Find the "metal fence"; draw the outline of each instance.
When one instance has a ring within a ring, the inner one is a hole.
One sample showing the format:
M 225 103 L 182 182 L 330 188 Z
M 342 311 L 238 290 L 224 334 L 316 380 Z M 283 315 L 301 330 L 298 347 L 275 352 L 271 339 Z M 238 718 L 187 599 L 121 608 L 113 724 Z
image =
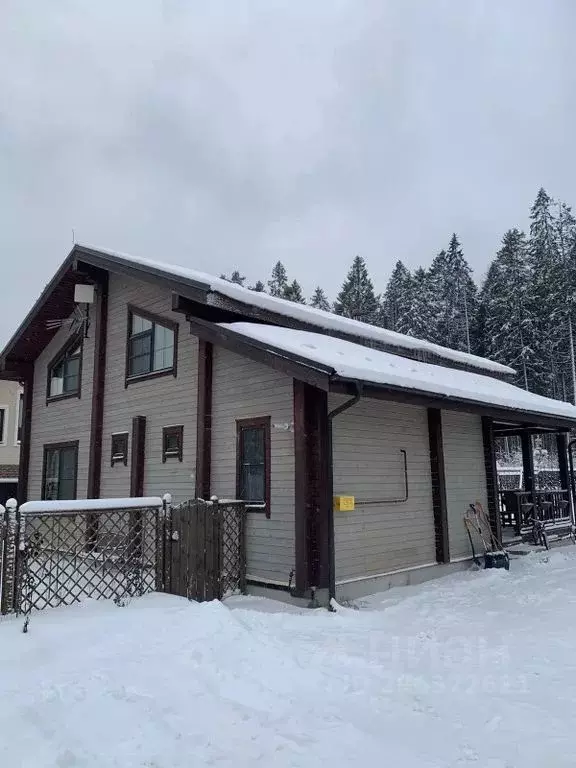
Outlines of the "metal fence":
M 154 591 L 166 591 L 198 600 L 219 599 L 245 590 L 245 503 L 235 501 L 189 501 L 172 508 L 169 493 L 163 498 L 112 500 L 106 503 L 85 501 L 61 502 L 34 502 L 22 505 L 9 504 L 2 516 L 0 535 L 0 609 L 2 613 L 17 612 L 28 616 L 32 610 L 71 604 L 86 599 L 112 599 L 121 604 L 127 599 Z

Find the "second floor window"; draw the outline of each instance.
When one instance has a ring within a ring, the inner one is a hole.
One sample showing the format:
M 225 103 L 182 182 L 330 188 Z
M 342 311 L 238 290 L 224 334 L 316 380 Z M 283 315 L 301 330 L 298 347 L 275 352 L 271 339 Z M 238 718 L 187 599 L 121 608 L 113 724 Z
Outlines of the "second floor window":
M 175 366 L 175 326 L 166 321 L 162 322 L 149 314 L 139 314 L 138 310 L 130 310 L 128 322 L 127 378 L 156 373 L 173 371 Z
M 76 341 L 71 344 L 50 364 L 48 374 L 48 398 L 54 398 L 78 395 L 80 391 L 80 379 L 82 348 L 81 342 Z

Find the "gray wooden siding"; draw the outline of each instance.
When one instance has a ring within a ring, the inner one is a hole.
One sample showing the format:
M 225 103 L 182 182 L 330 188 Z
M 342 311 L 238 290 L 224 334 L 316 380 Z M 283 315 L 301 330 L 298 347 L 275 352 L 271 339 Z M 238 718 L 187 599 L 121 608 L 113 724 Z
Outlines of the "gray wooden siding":
M 40 500 L 42 491 L 43 449 L 45 444 L 79 439 L 78 463 L 77 498 L 86 498 L 87 492 L 89 445 L 90 438 L 94 345 L 93 331 L 89 331 L 88 338 L 84 339 L 82 361 L 81 386 L 81 396 L 46 404 L 47 382 L 47 367 L 70 337 L 70 329 L 64 326 L 56 334 L 48 345 L 37 359 L 34 368 L 34 374 L 28 500 Z
M 334 485 L 335 494 L 354 495 L 357 501 L 402 498 L 405 490 L 403 463 L 400 448 L 407 451 L 409 498 L 405 503 L 357 506 L 353 512 L 335 512 L 335 553 L 337 582 L 378 575 L 405 568 L 435 563 L 435 547 L 427 409 L 414 406 L 366 399 L 334 419 L 333 427 Z M 330 396 L 330 411 L 343 401 L 343 397 Z
M 110 275 L 106 376 L 105 380 L 101 496 L 105 498 L 124 497 L 130 494 L 130 462 L 132 446 L 132 418 L 139 415 L 146 416 L 146 456 L 144 486 L 144 495 L 160 495 L 169 491 L 176 502 L 194 497 L 195 485 L 197 388 L 197 338 L 190 334 L 189 326 L 184 317 L 171 311 L 171 294 L 161 288 L 126 277 Z M 179 323 L 177 378 L 170 375 L 131 384 L 125 388 L 125 376 L 128 303 Z M 162 427 L 171 425 L 184 425 L 183 462 L 172 457 L 162 464 Z M 118 464 L 110 465 L 111 443 L 112 433 L 129 432 L 129 450 L 128 465 Z
M 449 537 L 450 556 L 452 561 L 471 555 L 469 540 L 463 522 L 463 516 L 470 503 L 480 501 L 487 512 L 487 494 L 481 419 L 478 415 L 459 412 L 442 410 L 442 417 Z
M 215 346 L 213 365 L 213 398 L 211 492 L 222 498 L 234 498 L 236 493 L 236 419 L 271 416 L 271 519 L 266 519 L 262 513 L 248 513 L 247 526 L 247 571 L 249 578 L 270 583 L 287 584 L 294 565 L 294 485 L 294 446 L 293 431 L 283 428 L 293 423 L 293 380 L 271 368 L 259 364 Z

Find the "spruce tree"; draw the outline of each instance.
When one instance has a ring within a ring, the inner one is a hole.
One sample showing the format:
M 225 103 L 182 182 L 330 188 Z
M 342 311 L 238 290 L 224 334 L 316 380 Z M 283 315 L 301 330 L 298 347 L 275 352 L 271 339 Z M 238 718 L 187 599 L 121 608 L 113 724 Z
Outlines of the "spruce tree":
M 490 267 L 480 295 L 480 315 L 483 319 L 482 326 L 481 352 L 489 358 L 514 368 L 517 372 L 515 383 L 522 388 L 532 390 L 538 386 L 539 371 L 534 349 L 534 343 L 537 327 L 530 296 L 531 273 L 528 259 L 525 235 L 516 228 L 505 233 L 501 247 Z
M 312 297 L 310 301 L 310 305 L 315 308 L 326 311 L 331 311 L 331 306 L 322 288 L 317 286 Z
M 548 301 L 550 308 L 551 340 L 558 363 L 560 380 L 559 385 L 563 399 L 570 399 L 574 404 L 576 400 L 576 355 L 575 348 L 576 338 L 576 221 L 569 206 L 560 202 L 558 206 L 558 213 L 554 222 L 556 261 L 550 278 Z
M 382 315 L 381 324 L 388 329 L 402 333 L 406 333 L 411 324 L 408 315 L 410 310 L 412 279 L 409 271 L 401 261 L 397 261 L 386 288 L 382 303 Z
M 279 297 L 283 297 L 286 288 L 288 284 L 287 273 L 285 268 L 281 261 L 278 261 L 272 269 L 271 278 L 268 282 L 269 291 L 272 296 Z
M 334 304 L 334 313 L 368 323 L 373 323 L 377 320 L 379 309 L 379 301 L 374 292 L 373 284 L 369 276 L 365 262 L 360 256 L 356 256 Z
M 255 292 L 265 292 L 265 287 L 263 282 L 259 280 L 252 286 L 249 286 L 249 290 L 251 290 Z
M 282 297 L 290 301 L 297 303 L 305 304 L 305 298 L 304 300 L 302 289 L 299 283 L 295 279 L 291 283 L 285 286 Z
M 530 236 L 528 246 L 528 252 L 532 274 L 527 301 L 535 318 L 534 351 L 536 369 L 534 373 L 533 389 L 538 393 L 554 397 L 562 396 L 562 363 L 556 326 L 558 305 L 559 256 L 557 248 L 557 233 L 553 211 L 553 201 L 542 187 L 530 211 Z
M 471 275 L 471 269 L 466 260 L 456 234 L 453 233 L 448 249 L 440 252 L 433 262 L 430 273 L 433 295 L 433 310 L 436 320 L 432 334 L 436 342 L 454 349 L 470 352 L 474 342 L 472 333 L 477 305 L 477 289 Z
M 416 269 L 407 288 L 408 307 L 403 317 L 403 322 L 401 326 L 401 332 L 422 340 L 433 340 L 434 317 L 433 312 L 433 304 L 429 274 L 423 267 Z

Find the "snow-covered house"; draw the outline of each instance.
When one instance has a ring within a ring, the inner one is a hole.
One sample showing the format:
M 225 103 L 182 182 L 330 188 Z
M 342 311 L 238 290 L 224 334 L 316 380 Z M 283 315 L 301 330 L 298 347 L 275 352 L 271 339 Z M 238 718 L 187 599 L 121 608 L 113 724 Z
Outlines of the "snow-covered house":
M 313 586 L 321 595 L 354 596 L 394 584 L 437 576 L 471 557 L 461 517 L 470 502 L 480 500 L 498 527 L 494 429 L 554 430 L 565 447 L 565 432 L 576 424 L 576 407 L 521 391 L 505 380 L 513 371 L 500 364 L 276 298 L 188 269 L 76 245 L 0 355 L 1 378 L 21 381 L 25 390 L 19 499 L 88 498 L 172 494 L 176 501 L 199 496 L 240 497 L 254 503 L 248 514 L 246 543 L 248 585 L 307 595 Z

